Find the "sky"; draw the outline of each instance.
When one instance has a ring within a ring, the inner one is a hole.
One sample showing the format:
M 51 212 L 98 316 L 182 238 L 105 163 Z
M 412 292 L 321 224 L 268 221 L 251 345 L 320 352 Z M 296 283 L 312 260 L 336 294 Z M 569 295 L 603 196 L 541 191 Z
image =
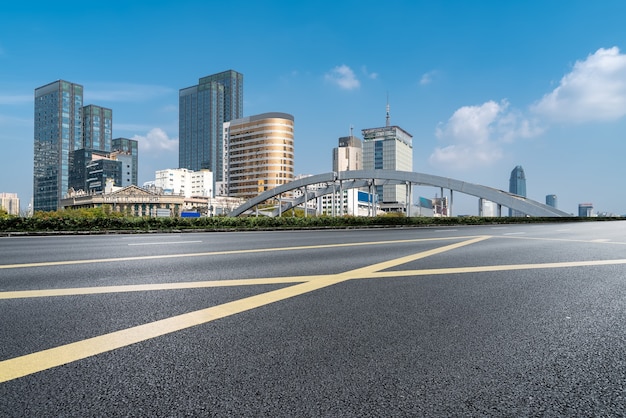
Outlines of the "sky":
M 413 170 L 506 190 L 511 171 L 519 164 L 525 169 L 528 197 L 544 203 L 546 194 L 556 194 L 560 210 L 577 214 L 579 203 L 592 202 L 595 211 L 626 215 L 626 194 L 622 188 L 626 174 L 626 4 L 623 0 L 479 1 L 448 0 L 218 1 L 111 0 L 104 2 L 2 1 L 0 13 L 0 192 L 17 193 L 24 211 L 32 198 L 34 89 L 60 79 L 84 86 L 84 102 L 113 109 L 113 136 L 139 140 L 139 183 L 154 180 L 155 170 L 178 167 L 178 90 L 197 84 L 199 78 L 230 69 L 244 73 L 244 117 L 267 112 L 285 112 L 295 116 L 295 174 L 319 174 L 332 171 L 332 152 L 340 137 L 353 133 L 361 138 L 361 129 L 384 126 L 387 101 L 390 107 L 391 122 L 413 135 Z M 478 214 L 477 198 L 454 193 L 453 214 Z M 435 197 L 440 189 L 418 186 L 413 196 Z

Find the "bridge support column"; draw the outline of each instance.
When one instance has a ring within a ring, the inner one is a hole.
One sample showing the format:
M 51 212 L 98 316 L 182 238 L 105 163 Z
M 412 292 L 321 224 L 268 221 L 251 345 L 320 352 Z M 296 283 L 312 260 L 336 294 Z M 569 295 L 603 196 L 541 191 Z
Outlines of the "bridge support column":
M 282 217 L 282 194 L 279 193 L 278 198 L 279 207 L 278 210 L 278 217 Z
M 411 189 L 411 182 L 406 182 L 406 207 L 405 213 L 407 218 L 411 216 Z
M 454 190 L 450 189 L 450 200 L 448 214 L 449 217 L 452 217 L 453 201 L 453 191 Z
M 484 203 L 482 198 L 479 198 L 478 201 L 478 216 L 481 217 L 483 216 L 483 207 Z
M 374 199 L 375 183 L 375 179 L 372 179 L 370 183 L 370 193 L 371 203 L 368 207 L 368 216 L 372 217 L 376 217 L 376 212 L 374 204 Z M 371 208 L 371 212 L 370 214 L 370 210 Z
M 339 180 L 339 216 L 343 216 L 343 187 L 342 182 L 343 181 Z M 358 209 L 358 202 L 357 204 L 357 211 Z
M 304 217 L 306 218 L 308 215 L 308 211 L 307 207 L 308 201 L 307 190 L 307 186 L 304 186 L 303 192 L 304 200 Z

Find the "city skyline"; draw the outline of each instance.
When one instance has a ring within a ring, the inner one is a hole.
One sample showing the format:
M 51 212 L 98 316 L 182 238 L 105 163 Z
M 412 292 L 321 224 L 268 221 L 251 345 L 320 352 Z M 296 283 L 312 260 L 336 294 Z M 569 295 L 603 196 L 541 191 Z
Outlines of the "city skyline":
M 623 23 L 626 5 L 614 0 L 596 4 L 580 1 L 508 4 L 490 1 L 476 4 L 397 1 L 386 6 L 360 1 L 300 3 L 272 1 L 261 4 L 241 4 L 236 15 L 225 14 L 211 25 L 199 24 L 217 3 L 191 1 L 142 3 L 112 1 L 96 9 L 70 1 L 59 5 L 28 1 L 0 6 L 0 142 L 4 148 L 0 192 L 17 193 L 24 210 L 32 195 L 33 169 L 33 89 L 60 79 L 85 86 L 84 105 L 96 104 L 115 111 L 114 136 L 139 140 L 139 184 L 153 178 L 156 170 L 178 167 L 178 92 L 206 75 L 232 69 L 246 75 L 243 117 L 268 112 L 284 112 L 295 116 L 295 174 L 314 174 L 332 171 L 332 151 L 338 138 L 374 126 L 384 126 L 387 97 L 391 106 L 391 123 L 413 134 L 413 171 L 455 178 L 507 191 L 510 168 L 522 164 L 527 175 L 528 197 L 541 202 L 549 193 L 558 195 L 560 209 L 576 214 L 580 202 L 593 202 L 596 211 L 626 214 L 626 197 L 619 192 L 626 123 L 626 61 Z M 456 196 L 456 213 L 476 213 L 476 199 Z M 437 190 L 420 188 L 412 195 L 433 197 Z M 90 53 L 92 45 L 99 45 L 99 52 Z

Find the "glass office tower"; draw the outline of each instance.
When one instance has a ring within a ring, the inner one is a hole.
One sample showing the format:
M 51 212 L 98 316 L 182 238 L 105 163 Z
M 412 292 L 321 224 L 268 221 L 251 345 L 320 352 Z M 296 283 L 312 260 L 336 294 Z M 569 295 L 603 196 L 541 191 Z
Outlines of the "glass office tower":
M 70 159 L 73 151 L 82 148 L 83 137 L 81 116 L 83 104 L 83 86 L 60 80 L 35 89 L 34 118 L 34 165 L 33 188 L 33 211 L 48 211 L 57 210 L 61 199 L 68 189 Z
M 109 152 L 111 151 L 112 137 L 112 110 L 98 106 L 92 105 L 88 105 L 83 108 L 83 147 L 87 149 L 91 149 Z
M 207 168 L 213 172 L 215 181 L 223 181 L 224 153 L 223 123 L 231 120 L 243 118 L 243 74 L 231 70 L 201 78 L 198 85 L 179 90 L 179 168 L 185 168 L 195 171 Z
M 512 170 L 509 181 L 509 192 L 526 198 L 526 180 L 524 171 L 522 166 L 518 165 Z M 523 212 L 515 211 L 509 208 L 509 216 L 524 216 Z

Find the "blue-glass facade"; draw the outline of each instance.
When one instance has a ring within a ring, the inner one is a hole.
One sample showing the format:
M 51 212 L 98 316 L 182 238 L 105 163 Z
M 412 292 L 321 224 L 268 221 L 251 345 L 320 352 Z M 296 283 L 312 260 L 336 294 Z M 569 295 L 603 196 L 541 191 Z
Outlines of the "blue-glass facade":
M 518 165 L 512 170 L 509 181 L 509 192 L 526 198 L 526 179 L 524 171 L 522 167 Z M 509 209 L 509 216 L 522 216 L 525 214 Z
M 83 148 L 99 150 L 107 152 L 111 152 L 112 138 L 112 110 L 98 106 L 92 105 L 88 105 L 83 108 L 83 139 L 82 146 Z
M 207 168 L 213 172 L 215 181 L 223 181 L 223 152 L 224 148 L 223 137 L 223 123 L 231 120 L 243 118 L 243 74 L 231 70 L 201 78 L 198 85 L 179 90 L 179 168 L 185 168 L 196 171 Z
M 546 205 L 556 208 L 558 207 L 557 202 L 557 196 L 553 194 L 551 195 L 546 195 Z
M 68 189 L 70 161 L 73 151 L 82 147 L 82 123 L 83 89 L 81 85 L 60 80 L 35 89 L 34 118 L 34 165 L 33 188 L 33 211 L 49 211 L 58 209 L 61 199 Z

